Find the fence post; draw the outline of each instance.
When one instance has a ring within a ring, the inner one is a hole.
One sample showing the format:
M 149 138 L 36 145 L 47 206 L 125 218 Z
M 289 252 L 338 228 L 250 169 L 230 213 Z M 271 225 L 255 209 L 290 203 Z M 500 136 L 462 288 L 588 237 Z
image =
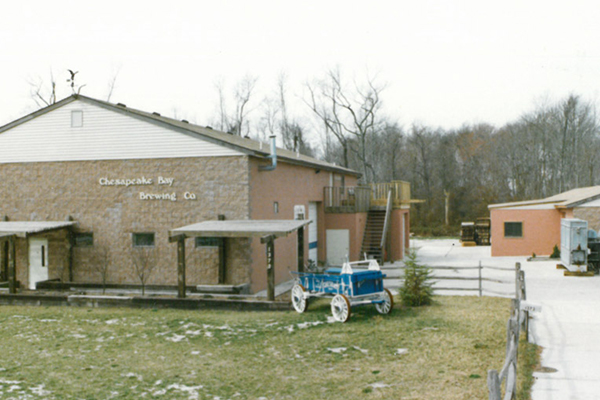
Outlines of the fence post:
M 521 270 L 519 274 L 520 294 L 520 300 L 527 300 L 526 290 L 525 277 L 525 272 Z M 529 311 L 521 311 L 522 314 L 521 329 L 525 331 L 525 335 L 526 341 L 529 341 L 528 331 L 529 319 Z
M 519 278 L 521 267 L 521 265 L 518 261 L 515 265 L 515 299 L 519 299 L 520 297 L 520 289 Z
M 501 400 L 501 393 L 500 382 L 497 370 L 489 370 L 487 379 L 489 395 L 489 400 Z
M 482 297 L 482 265 L 480 260 L 479 262 L 479 267 L 478 271 L 479 275 L 479 297 Z

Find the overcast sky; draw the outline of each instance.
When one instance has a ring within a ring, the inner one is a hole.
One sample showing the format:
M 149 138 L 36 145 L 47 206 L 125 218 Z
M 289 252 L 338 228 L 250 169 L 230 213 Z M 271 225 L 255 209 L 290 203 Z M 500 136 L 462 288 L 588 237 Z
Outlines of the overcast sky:
M 29 83 L 40 79 L 49 83 L 51 70 L 59 86 L 59 99 L 70 94 L 67 69 L 78 70 L 77 83 L 86 85 L 80 93 L 100 99 L 106 99 L 110 79 L 118 76 L 111 102 L 122 102 L 131 107 L 180 117 L 205 126 L 215 114 L 217 97 L 214 85 L 219 78 L 231 86 L 248 74 L 259 77 L 260 96 L 275 88 L 276 77 L 284 71 L 290 84 L 290 94 L 300 100 L 304 83 L 337 66 L 347 75 L 362 79 L 369 73 L 388 85 L 383 95 L 387 114 L 406 127 L 414 123 L 453 129 L 465 123 L 487 122 L 498 126 L 516 119 L 543 99 L 556 100 L 573 93 L 596 103 L 600 93 L 600 4 L 596 1 L 512 1 L 412 1 L 326 1 L 226 1 L 64 1 L 15 1 L 3 5 L 0 33 L 0 125 L 36 110 Z M 306 112 L 300 101 L 296 101 L 297 114 Z

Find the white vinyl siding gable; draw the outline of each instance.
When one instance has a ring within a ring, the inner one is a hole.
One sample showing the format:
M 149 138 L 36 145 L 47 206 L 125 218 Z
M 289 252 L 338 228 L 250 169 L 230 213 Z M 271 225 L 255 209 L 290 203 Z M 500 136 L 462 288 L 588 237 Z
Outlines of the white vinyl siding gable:
M 6 131 L 0 134 L 0 163 L 75 161 L 171 158 L 226 156 L 240 156 L 241 152 L 195 137 L 124 114 L 81 101 L 74 101 L 55 110 L 49 112 Z M 82 127 L 72 127 L 72 111 L 82 111 Z

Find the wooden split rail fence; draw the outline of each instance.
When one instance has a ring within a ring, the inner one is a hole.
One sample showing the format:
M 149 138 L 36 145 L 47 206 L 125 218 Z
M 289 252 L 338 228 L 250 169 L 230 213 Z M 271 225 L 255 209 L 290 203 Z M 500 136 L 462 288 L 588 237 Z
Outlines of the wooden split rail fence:
M 512 308 L 511 315 L 507 323 L 507 340 L 505 361 L 502 368 L 499 372 L 495 370 L 489 370 L 487 380 L 489 395 L 489 400 L 512 400 L 516 399 L 517 387 L 517 372 L 518 350 L 521 330 L 525 333 L 527 341 L 528 337 L 529 312 L 523 303 L 526 299 L 525 274 L 520 268 L 520 263 L 516 263 L 516 293 L 515 297 L 512 301 Z M 502 382 L 504 382 L 504 397 L 502 397 Z
M 464 276 L 432 276 L 432 281 L 478 281 L 477 288 L 469 287 L 433 286 L 434 291 L 477 291 L 480 297 L 486 293 L 500 296 L 513 297 L 511 315 L 507 324 L 507 340 L 505 361 L 500 372 L 493 370 L 488 371 L 487 381 L 490 400 L 516 400 L 518 347 L 521 332 L 524 332 L 528 341 L 529 310 L 523 303 L 526 299 L 525 273 L 521 269 L 520 263 L 516 263 L 515 268 L 483 266 L 479 263 L 476 267 L 453 267 L 441 266 L 427 267 L 433 271 L 448 271 L 459 272 L 473 270 L 478 270 L 478 276 L 474 277 Z M 490 282 L 514 285 L 514 291 L 503 292 L 482 287 L 484 282 Z M 483 273 L 485 269 L 510 272 L 514 273 L 514 279 L 500 279 L 496 277 L 485 277 Z M 504 397 L 502 397 L 502 383 L 504 383 Z
M 436 294 L 441 294 L 438 292 L 451 291 L 468 291 L 477 292 L 480 297 L 486 294 L 507 297 L 512 297 L 516 295 L 512 290 L 503 291 L 491 289 L 488 287 L 484 287 L 484 282 L 488 282 L 498 284 L 513 286 L 517 280 L 518 271 L 515 273 L 515 268 L 488 266 L 484 266 L 480 263 L 476 266 L 465 266 L 461 267 L 453 266 L 429 266 L 426 268 L 435 273 L 431 276 L 431 280 L 435 283 L 432 288 Z M 487 270 L 490 271 L 496 271 L 507 272 L 515 275 L 515 279 L 502 277 L 488 276 L 483 272 Z M 438 283 L 453 281 L 466 283 L 469 282 L 477 282 L 476 288 L 472 285 L 449 285 L 443 286 Z M 449 271 L 457 275 L 438 275 L 436 271 Z M 468 276 L 471 271 L 477 271 L 476 276 Z M 386 279 L 403 279 L 401 278 L 390 277 Z M 404 266 L 399 269 L 406 269 Z

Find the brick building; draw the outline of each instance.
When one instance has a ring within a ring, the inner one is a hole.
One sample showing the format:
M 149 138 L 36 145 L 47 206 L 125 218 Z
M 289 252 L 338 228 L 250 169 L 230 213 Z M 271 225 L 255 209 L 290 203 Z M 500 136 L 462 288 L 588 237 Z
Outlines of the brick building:
M 73 95 L 49 107 L 40 110 L 0 128 L 0 281 L 8 280 L 8 237 L 14 237 L 16 278 L 23 287 L 35 288 L 39 281 L 54 280 L 88 283 L 101 281 L 100 266 L 109 263 L 108 282 L 114 284 L 136 284 L 140 282 L 135 271 L 136 262 L 150 262 L 156 264 L 147 284 L 177 285 L 177 249 L 169 240 L 169 230 L 207 220 L 291 220 L 302 217 L 313 221 L 306 229 L 305 252 L 314 262 L 336 262 L 327 247 L 327 237 L 337 239 L 350 259 L 359 259 L 370 207 L 356 208 L 358 172 L 278 148 L 275 165 L 269 145 L 189 123 L 79 95 Z M 186 244 L 188 285 L 213 284 L 248 285 L 251 292 L 265 289 L 265 250 L 258 238 L 198 238 Z M 389 213 L 390 229 L 387 255 L 399 259 L 408 245 L 408 193 L 398 194 L 403 200 Z M 296 234 L 277 240 L 275 249 L 276 283 L 290 280 L 290 271 L 296 270 Z M 219 276 L 219 255 L 225 256 L 226 274 Z M 141 260 L 142 250 L 152 259 Z

